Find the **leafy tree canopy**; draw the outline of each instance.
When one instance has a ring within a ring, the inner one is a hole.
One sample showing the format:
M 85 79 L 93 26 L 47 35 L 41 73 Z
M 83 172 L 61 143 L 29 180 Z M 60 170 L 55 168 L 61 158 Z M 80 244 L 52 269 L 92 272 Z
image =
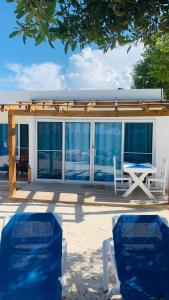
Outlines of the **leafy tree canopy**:
M 157 40 L 155 45 L 147 47 L 143 55 L 143 59 L 134 65 L 132 76 L 133 78 L 133 82 L 132 87 L 135 88 L 163 88 L 166 96 L 169 100 L 169 34 L 166 35 L 166 36 L 162 38 Z
M 96 43 L 98 47 L 106 51 L 114 48 L 117 42 L 121 45 L 136 42 L 140 40 L 147 44 L 153 44 L 152 37 L 160 37 L 169 31 L 169 0 L 5 0 L 8 2 L 14 2 L 16 5 L 15 12 L 16 16 L 17 28 L 10 36 L 11 37 L 22 35 L 24 44 L 28 38 L 34 38 L 36 46 L 48 39 L 49 44 L 53 47 L 53 42 L 60 39 L 64 45 L 66 53 L 69 47 L 74 51 L 79 43 L 81 48 L 92 43 Z

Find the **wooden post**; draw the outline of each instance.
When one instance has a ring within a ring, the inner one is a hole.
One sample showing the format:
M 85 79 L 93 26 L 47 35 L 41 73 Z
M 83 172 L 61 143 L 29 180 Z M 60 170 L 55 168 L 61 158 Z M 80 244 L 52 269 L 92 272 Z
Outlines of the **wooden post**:
M 8 112 L 8 142 L 9 168 L 9 194 L 10 196 L 14 196 L 16 193 L 16 140 L 15 121 L 15 116 L 10 112 Z

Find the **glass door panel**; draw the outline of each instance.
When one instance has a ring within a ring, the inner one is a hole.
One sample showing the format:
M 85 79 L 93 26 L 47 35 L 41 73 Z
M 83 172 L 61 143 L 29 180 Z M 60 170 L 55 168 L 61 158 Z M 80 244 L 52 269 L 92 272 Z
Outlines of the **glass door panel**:
M 90 123 L 86 122 L 67 122 L 65 125 L 65 179 L 70 180 L 79 180 L 86 181 L 90 179 Z
M 38 122 L 38 167 L 38 178 L 53 179 L 62 179 L 62 123 L 60 122 Z
M 124 161 L 128 162 L 137 163 L 151 163 L 152 161 L 152 145 L 153 127 L 153 123 L 126 123 L 125 126 L 125 131 L 124 152 Z
M 117 156 L 116 157 L 117 170 L 121 171 L 121 164 L 122 142 L 122 123 L 118 122 L 96 122 L 95 125 L 95 145 L 94 168 L 94 181 L 104 181 L 109 182 L 113 181 L 113 156 Z

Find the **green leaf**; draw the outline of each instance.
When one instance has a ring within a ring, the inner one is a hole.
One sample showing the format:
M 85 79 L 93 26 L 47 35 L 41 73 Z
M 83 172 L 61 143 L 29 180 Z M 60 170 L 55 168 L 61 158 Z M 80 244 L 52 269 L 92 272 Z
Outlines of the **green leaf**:
M 95 43 L 99 48 L 103 46 L 105 51 L 114 48 L 119 41 L 120 45 L 128 44 L 129 45 L 133 42 L 140 41 L 147 45 L 153 45 L 158 38 L 162 39 L 169 31 L 168 13 L 169 9 L 169 0 L 140 1 L 130 0 L 80 0 L 6 0 L 5 2 L 12 3 L 16 19 L 21 19 L 22 23 L 18 25 L 27 36 L 30 31 L 30 37 L 36 39 L 38 32 L 45 36 L 51 41 L 50 35 L 51 29 L 56 29 L 55 36 L 62 42 L 69 44 L 64 47 L 68 49 L 69 45 L 73 50 L 75 46 L 74 40 L 82 47 Z
M 127 52 L 128 54 L 132 46 L 130 45 L 127 50 Z
M 54 49 L 55 48 L 51 41 L 48 39 L 48 42 L 52 49 L 53 48 Z
M 75 50 L 77 46 L 77 41 L 76 40 L 71 43 L 71 47 L 72 51 L 76 51 Z
M 64 50 L 66 54 L 67 54 L 69 46 L 69 42 L 68 41 L 65 43 Z
M 22 32 L 21 30 L 18 30 L 13 32 L 8 36 L 11 38 L 15 37 L 16 36 L 20 36 Z
M 61 26 L 59 27 L 63 26 L 63 25 L 62 21 L 58 19 L 57 22 L 58 26 Z
M 34 37 L 33 36 L 33 33 L 32 32 L 27 30 L 26 32 L 25 30 L 25 35 L 30 38 Z
M 25 22 L 28 23 L 32 21 L 33 15 L 34 14 L 28 14 L 25 19 Z
M 56 5 L 56 0 L 53 0 L 51 4 L 48 4 L 48 6 L 46 10 L 46 14 L 49 16 L 51 16 L 55 13 Z
M 58 25 L 58 20 L 52 17 L 50 17 L 49 22 L 50 23 L 54 23 L 52 24 Z
M 48 25 L 45 23 L 41 23 L 40 25 L 40 29 L 43 35 L 49 36 L 48 35 L 49 33 L 48 29 Z
M 26 40 L 27 38 L 25 34 L 23 36 L 23 43 L 26 44 Z
M 16 21 L 17 25 L 20 27 L 22 27 L 22 23 L 17 20 Z
M 18 19 L 22 18 L 25 13 L 25 12 L 26 11 L 22 10 L 18 12 L 16 16 L 17 20 Z
M 36 39 L 35 44 L 36 46 L 42 43 L 44 39 L 44 35 L 39 34 Z
M 76 0 L 71 0 L 71 3 L 73 7 L 78 8 L 80 7 L 79 2 Z

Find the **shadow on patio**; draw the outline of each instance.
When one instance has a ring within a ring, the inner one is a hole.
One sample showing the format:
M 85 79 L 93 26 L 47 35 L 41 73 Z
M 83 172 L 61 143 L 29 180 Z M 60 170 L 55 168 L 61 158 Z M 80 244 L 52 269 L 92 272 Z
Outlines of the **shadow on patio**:
M 164 197 L 157 195 L 155 200 L 150 200 L 141 190 L 137 189 L 132 195 L 127 198 L 122 198 L 122 192 L 118 192 L 116 196 L 112 186 L 85 184 L 56 183 L 38 183 L 34 183 L 28 184 L 20 181 L 17 185 L 17 190 L 16 194 L 13 198 L 17 200 L 40 201 L 54 202 L 65 203 L 70 203 L 74 204 L 79 203 L 89 205 L 98 205 L 117 206 L 136 205 L 140 206 L 145 205 L 163 205 L 168 203 L 168 196 Z M 6 196 L 9 197 L 7 192 L 8 188 L 7 183 L 2 182 L 0 186 L 0 191 L 6 191 Z

